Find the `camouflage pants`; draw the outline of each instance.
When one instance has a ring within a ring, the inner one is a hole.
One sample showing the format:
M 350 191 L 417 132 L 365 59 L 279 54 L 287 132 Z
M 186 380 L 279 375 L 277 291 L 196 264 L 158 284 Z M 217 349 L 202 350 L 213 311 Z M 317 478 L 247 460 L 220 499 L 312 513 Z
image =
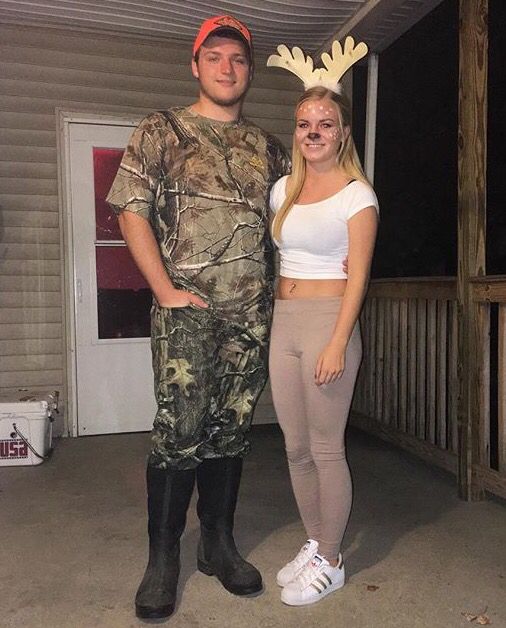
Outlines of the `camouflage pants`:
M 267 376 L 268 339 L 270 319 L 234 321 L 220 319 L 210 310 L 200 309 L 193 306 L 178 308 L 164 308 L 154 305 L 152 311 L 152 351 L 156 398 L 158 407 L 153 428 L 150 464 L 162 468 L 181 470 L 194 468 L 205 458 L 243 456 L 250 450 L 246 435 L 250 427 L 254 408 L 265 384 Z

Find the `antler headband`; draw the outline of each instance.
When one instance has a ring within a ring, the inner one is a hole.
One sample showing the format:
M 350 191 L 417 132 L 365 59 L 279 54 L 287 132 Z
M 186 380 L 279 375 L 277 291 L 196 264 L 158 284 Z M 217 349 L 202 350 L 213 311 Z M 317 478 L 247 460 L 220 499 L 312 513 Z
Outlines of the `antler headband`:
M 278 55 L 270 55 L 267 61 L 267 66 L 274 66 L 286 69 L 300 78 L 303 82 L 305 90 L 317 86 L 322 86 L 338 94 L 342 92 L 342 87 L 339 81 L 349 68 L 367 54 L 368 48 L 364 42 L 360 42 L 356 46 L 353 37 L 349 36 L 345 39 L 344 50 L 338 41 L 333 41 L 331 55 L 323 53 L 321 58 L 325 68 L 314 69 L 313 59 L 309 56 L 306 57 L 300 47 L 292 47 L 291 53 L 286 45 L 282 44 L 277 47 Z

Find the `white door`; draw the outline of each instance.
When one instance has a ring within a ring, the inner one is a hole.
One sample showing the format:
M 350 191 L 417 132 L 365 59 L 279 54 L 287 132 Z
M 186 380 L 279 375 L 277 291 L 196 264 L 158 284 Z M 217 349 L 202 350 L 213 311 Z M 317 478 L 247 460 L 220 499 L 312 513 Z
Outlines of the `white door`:
M 119 232 L 116 218 L 104 200 L 113 179 L 133 127 L 102 124 L 70 123 L 69 128 L 69 151 L 74 277 L 77 401 L 77 426 L 79 435 L 85 435 L 150 430 L 154 416 L 155 408 L 149 338 L 149 313 L 151 294 L 128 252 Z

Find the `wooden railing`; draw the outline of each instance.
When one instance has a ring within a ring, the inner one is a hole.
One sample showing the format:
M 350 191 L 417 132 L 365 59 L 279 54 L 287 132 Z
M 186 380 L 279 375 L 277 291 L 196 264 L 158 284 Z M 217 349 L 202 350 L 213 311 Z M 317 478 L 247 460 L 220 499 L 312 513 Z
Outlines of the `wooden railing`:
M 506 498 L 506 280 L 504 276 L 490 277 L 474 278 L 472 282 L 472 297 L 477 306 L 476 326 L 483 349 L 479 357 L 480 372 L 477 383 L 480 402 L 479 406 L 477 450 L 474 456 L 472 469 L 474 481 L 489 491 Z
M 351 423 L 415 453 L 425 459 L 454 473 L 458 474 L 459 438 L 459 392 L 465 381 L 459 371 L 459 321 L 456 278 L 375 280 L 371 284 L 361 317 L 364 357 L 356 388 Z M 479 429 L 479 446 L 473 461 L 473 478 L 482 488 L 506 497 L 506 281 L 505 277 L 473 280 L 474 300 L 479 303 L 480 349 L 476 358 L 481 366 L 482 375 L 479 379 L 480 416 L 476 418 Z

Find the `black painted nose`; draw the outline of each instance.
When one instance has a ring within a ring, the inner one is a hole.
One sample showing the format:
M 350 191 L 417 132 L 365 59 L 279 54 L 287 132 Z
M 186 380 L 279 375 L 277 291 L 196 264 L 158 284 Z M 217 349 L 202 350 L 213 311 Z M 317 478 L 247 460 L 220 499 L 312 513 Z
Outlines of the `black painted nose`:
M 320 134 L 318 133 L 309 133 L 308 136 L 309 139 L 312 140 L 316 140 L 320 138 Z

